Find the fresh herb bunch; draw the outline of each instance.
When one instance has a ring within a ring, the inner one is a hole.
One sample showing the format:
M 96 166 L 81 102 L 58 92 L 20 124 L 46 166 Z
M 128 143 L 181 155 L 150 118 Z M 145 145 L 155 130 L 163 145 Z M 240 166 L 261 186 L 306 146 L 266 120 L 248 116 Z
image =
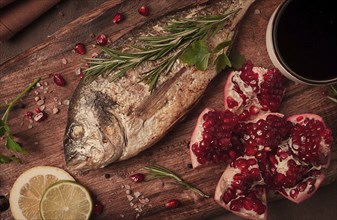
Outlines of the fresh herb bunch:
M 210 198 L 210 196 L 204 193 L 199 189 L 184 181 L 178 176 L 171 171 L 165 168 L 158 166 L 145 166 L 144 168 L 150 172 L 148 174 L 152 176 L 161 178 L 162 177 L 168 177 L 173 179 L 179 184 L 195 192 L 201 196 L 205 198 Z
M 11 135 L 9 124 L 8 125 L 9 114 L 17 102 L 28 92 L 40 81 L 40 78 L 39 78 L 35 80 L 28 86 L 16 97 L 11 101 L 8 103 L 1 103 L 0 105 L 0 109 L 4 108 L 5 110 L 3 115 L 0 120 L 0 137 L 5 137 L 6 139 L 6 147 L 11 151 L 15 153 L 20 152 L 18 153 L 22 153 L 26 152 L 19 143 L 16 142 L 13 138 L 12 133 Z M 12 161 L 20 161 L 19 159 L 13 156 L 7 156 L 0 154 L 0 164 L 7 163 L 8 163 Z
M 332 96 L 328 96 L 329 99 L 336 103 L 337 103 L 337 90 L 335 86 L 331 86 L 330 88 L 331 88 L 333 95 Z
M 103 73 L 109 71 L 114 73 L 110 81 L 112 81 L 125 75 L 127 71 L 138 66 L 145 61 L 152 61 L 159 60 L 159 63 L 152 69 L 141 74 L 140 80 L 149 84 L 149 90 L 151 91 L 155 88 L 160 75 L 165 75 L 169 73 L 177 59 L 187 64 L 195 66 L 198 70 L 206 70 L 209 64 L 209 60 L 212 53 L 219 54 L 215 61 L 216 70 L 219 72 L 227 66 L 231 66 L 231 63 L 223 50 L 230 45 L 231 41 L 227 40 L 216 46 L 214 50 L 210 52 L 207 46 L 206 41 L 209 37 L 214 36 L 226 23 L 231 16 L 236 12 L 232 11 L 221 15 L 216 15 L 181 19 L 181 21 L 174 21 L 163 30 L 168 34 L 164 36 L 142 36 L 138 39 L 144 43 L 141 45 L 132 45 L 133 51 L 124 52 L 106 47 L 100 47 L 102 51 L 106 54 L 107 58 L 86 58 L 90 67 L 85 70 L 86 77 L 90 77 L 92 80 Z

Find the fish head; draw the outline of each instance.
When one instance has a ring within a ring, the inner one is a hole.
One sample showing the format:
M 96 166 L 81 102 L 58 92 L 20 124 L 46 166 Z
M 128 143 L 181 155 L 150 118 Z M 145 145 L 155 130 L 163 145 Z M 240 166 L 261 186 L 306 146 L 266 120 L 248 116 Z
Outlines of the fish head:
M 119 159 L 122 154 L 126 144 L 124 130 L 122 125 L 118 119 L 113 113 L 113 107 L 115 103 L 105 95 L 99 92 L 99 93 L 86 94 L 72 99 L 69 109 L 68 116 L 68 123 L 64 138 L 64 148 L 67 166 L 73 169 L 80 170 L 88 170 L 101 168 Z

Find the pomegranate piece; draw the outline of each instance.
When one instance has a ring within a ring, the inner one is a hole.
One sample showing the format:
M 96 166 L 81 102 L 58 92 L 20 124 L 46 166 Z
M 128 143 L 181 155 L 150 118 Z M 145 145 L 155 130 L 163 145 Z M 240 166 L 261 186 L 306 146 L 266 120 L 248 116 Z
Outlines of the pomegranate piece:
M 269 111 L 276 112 L 280 104 L 285 91 L 286 78 L 281 75 L 279 71 L 275 69 L 269 70 L 259 67 L 254 67 L 250 61 L 247 61 L 240 71 L 234 71 L 229 74 L 225 88 L 224 93 L 225 109 L 228 109 L 239 115 L 240 120 L 247 120 L 255 117 L 259 114 L 263 114 Z
M 332 135 L 332 131 L 328 128 L 326 126 L 323 120 L 320 116 L 312 114 L 305 114 L 301 115 L 295 115 L 288 118 L 294 125 L 293 129 L 291 133 L 291 144 L 290 146 L 293 153 L 303 162 L 317 166 L 321 166 L 328 167 L 330 161 L 331 153 Z
M 238 117 L 230 111 L 222 111 L 210 109 L 205 109 L 199 117 L 190 142 L 190 152 L 192 161 L 192 165 L 194 168 L 202 164 L 210 162 L 217 163 L 221 162 L 230 161 L 234 159 L 241 154 L 242 154 L 242 150 L 240 142 L 233 132 L 238 123 Z
M 96 39 L 96 44 L 101 46 L 105 46 L 107 44 L 108 40 L 107 36 L 103 34 L 101 34 L 97 36 Z
M 120 13 L 116 13 L 113 18 L 112 21 L 112 22 L 116 24 L 119 23 L 124 20 L 124 16 Z
M 142 6 L 139 8 L 138 9 L 139 14 L 141 14 L 143 16 L 148 16 L 149 14 L 149 8 L 146 6 Z
M 74 51 L 75 49 L 75 52 L 81 55 L 85 54 L 86 53 L 86 49 L 84 44 L 82 43 L 76 43 L 75 46 Z
M 103 211 L 104 207 L 102 203 L 100 202 L 96 202 L 94 205 L 94 212 L 96 215 L 100 215 Z
M 61 74 L 55 74 L 53 78 L 55 84 L 61 87 L 67 86 L 66 85 L 66 81 Z
M 254 157 L 250 156 L 239 157 L 227 166 L 217 185 L 215 193 L 215 201 L 228 210 L 240 216 L 251 219 L 266 219 L 267 215 L 266 192 L 264 186 L 263 188 L 264 183 L 259 169 L 258 162 Z

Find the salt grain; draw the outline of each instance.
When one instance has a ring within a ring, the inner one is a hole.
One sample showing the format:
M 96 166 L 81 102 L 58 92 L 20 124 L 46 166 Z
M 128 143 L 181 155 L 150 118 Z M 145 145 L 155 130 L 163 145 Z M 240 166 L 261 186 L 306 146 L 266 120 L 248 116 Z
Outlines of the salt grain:
M 62 105 L 67 105 L 67 107 L 70 103 L 71 102 L 67 99 L 62 102 L 64 104 Z
M 134 205 L 134 203 L 130 202 L 130 206 L 133 207 Z
M 129 195 L 127 195 L 127 199 L 130 201 L 131 201 L 135 198 L 133 196 Z
M 123 218 L 126 216 L 124 214 L 120 214 L 120 217 Z
M 42 105 L 39 107 L 41 111 L 44 111 L 46 107 L 44 106 L 46 105 Z
M 261 13 L 259 9 L 255 9 L 254 14 L 258 15 L 259 14 Z
M 62 58 L 62 62 L 63 64 L 67 64 L 67 60 L 64 58 Z
M 48 84 L 48 82 L 44 82 L 44 85 L 47 86 Z M 47 87 L 47 89 L 48 89 L 48 88 Z
M 37 96 L 33 99 L 36 101 L 39 101 L 40 99 L 41 98 Z
M 28 125 L 28 129 L 30 129 L 34 127 L 32 126 L 34 125 L 30 124 Z
M 45 103 L 44 100 L 39 100 L 38 102 L 37 100 L 37 105 L 41 106 Z
M 126 190 L 126 194 L 129 195 L 131 194 L 131 190 Z
M 121 189 L 124 189 L 126 187 L 123 185 L 121 185 Z
M 56 108 L 53 108 L 52 112 L 54 113 L 52 114 L 57 114 L 59 111 L 59 109 L 55 107 Z
M 39 92 L 38 91 L 34 91 L 35 95 L 39 95 Z
M 82 69 L 80 67 L 76 69 L 75 72 L 76 75 L 80 75 L 82 73 Z
M 139 192 L 135 192 L 134 194 L 135 198 L 137 198 L 142 194 Z

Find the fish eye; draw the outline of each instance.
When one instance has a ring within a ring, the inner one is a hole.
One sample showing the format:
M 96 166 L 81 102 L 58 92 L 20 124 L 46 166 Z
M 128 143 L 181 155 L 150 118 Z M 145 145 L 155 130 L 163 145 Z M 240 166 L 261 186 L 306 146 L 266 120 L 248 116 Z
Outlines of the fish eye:
M 84 134 L 84 130 L 82 126 L 80 125 L 75 125 L 71 127 L 70 135 L 72 138 L 72 139 L 76 140 L 81 138 L 81 136 L 82 138 Z

